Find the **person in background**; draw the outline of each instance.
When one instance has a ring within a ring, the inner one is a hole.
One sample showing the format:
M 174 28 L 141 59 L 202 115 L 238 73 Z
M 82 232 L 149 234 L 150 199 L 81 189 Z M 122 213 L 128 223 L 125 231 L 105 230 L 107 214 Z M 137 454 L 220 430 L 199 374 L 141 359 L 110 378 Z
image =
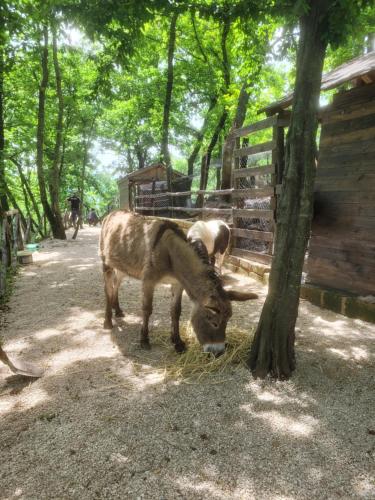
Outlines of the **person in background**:
M 88 222 L 90 226 L 96 226 L 97 222 L 98 224 L 99 219 L 94 208 L 90 208 L 90 210 L 88 216 Z
M 75 226 L 76 228 L 76 222 L 78 221 L 80 214 L 80 209 L 81 201 L 77 194 L 78 193 L 73 193 L 67 200 L 70 204 L 71 216 L 74 228 Z

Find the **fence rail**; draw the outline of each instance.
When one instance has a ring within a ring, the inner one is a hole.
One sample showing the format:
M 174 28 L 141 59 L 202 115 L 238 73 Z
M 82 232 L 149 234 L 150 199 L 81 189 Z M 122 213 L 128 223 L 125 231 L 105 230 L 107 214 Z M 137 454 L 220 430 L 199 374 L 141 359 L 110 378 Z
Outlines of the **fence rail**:
M 9 268 L 15 269 L 17 265 L 17 256 L 18 250 L 22 250 L 24 248 L 20 221 L 20 215 L 18 210 L 10 210 L 0 214 L 0 250 L 1 254 L 0 265 L 0 297 L 5 296 L 7 285 L 7 276 Z
M 284 164 L 284 127 L 289 125 L 290 115 L 284 112 L 231 132 L 231 137 L 235 145 L 232 156 L 232 181 L 230 189 L 196 190 L 177 192 L 144 192 L 135 196 L 135 210 L 143 213 L 176 217 L 216 217 L 221 216 L 233 224 L 232 233 L 233 238 L 232 254 L 266 264 L 271 263 L 275 238 L 276 218 L 278 198 L 281 193 Z M 211 196 L 210 200 L 204 199 Z

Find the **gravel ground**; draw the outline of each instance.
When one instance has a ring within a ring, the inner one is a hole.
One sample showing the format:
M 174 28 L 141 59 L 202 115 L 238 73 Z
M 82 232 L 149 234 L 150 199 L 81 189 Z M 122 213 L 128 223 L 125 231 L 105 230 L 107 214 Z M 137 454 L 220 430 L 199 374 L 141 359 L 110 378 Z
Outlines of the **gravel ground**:
M 228 371 L 226 382 L 219 381 L 212 375 L 197 383 L 165 381 L 163 371 L 165 357 L 178 356 L 157 345 L 149 353 L 138 349 L 140 317 L 140 285 L 128 278 L 123 285 L 120 298 L 126 313 L 111 333 L 102 329 L 104 296 L 97 246 L 99 228 L 87 228 L 80 232 L 76 241 L 48 241 L 34 257 L 34 264 L 22 270 L 2 323 L 2 333 L 8 353 L 46 367 L 45 377 L 35 381 L 11 375 L 5 366 L 0 366 L 0 499 L 52 499 L 138 499 L 282 499 L 375 498 L 374 471 L 375 436 L 374 369 L 374 325 L 335 314 L 301 301 L 296 350 L 298 366 L 291 382 L 257 381 L 242 367 Z M 262 285 L 250 279 L 231 277 L 259 291 L 261 299 L 235 306 L 232 322 L 242 328 L 251 328 L 256 324 L 266 292 Z M 160 286 L 155 296 L 153 328 L 169 330 L 168 288 Z M 189 300 L 184 296 L 184 321 L 189 317 Z

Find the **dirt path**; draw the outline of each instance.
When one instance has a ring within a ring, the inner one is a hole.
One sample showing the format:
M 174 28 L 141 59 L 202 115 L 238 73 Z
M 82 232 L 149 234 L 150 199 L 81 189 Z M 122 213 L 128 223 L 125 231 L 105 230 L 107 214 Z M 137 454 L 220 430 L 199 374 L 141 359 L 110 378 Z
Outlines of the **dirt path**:
M 225 383 L 216 383 L 213 375 L 196 385 L 163 380 L 163 359 L 174 354 L 157 345 L 149 354 L 138 349 L 140 301 L 140 284 L 129 279 L 123 285 L 120 299 L 127 314 L 110 334 L 102 329 L 104 297 L 97 248 L 98 228 L 80 230 L 77 241 L 49 242 L 35 256 L 35 264 L 21 270 L 2 333 L 8 352 L 46 367 L 45 377 L 33 382 L 10 375 L 6 367 L 0 367 L 0 498 L 51 499 L 126 499 L 199 499 L 253 499 L 375 498 L 374 476 L 375 428 L 374 374 L 374 325 L 324 311 L 305 302 L 301 303 L 297 346 L 297 371 L 291 382 L 254 381 L 245 367 L 231 371 Z M 257 323 L 265 290 L 253 282 L 262 294 L 261 300 L 235 306 L 233 321 L 245 329 Z M 161 286 L 155 296 L 153 328 L 169 330 L 169 308 L 167 289 Z M 189 302 L 184 298 L 184 319 L 188 318 Z

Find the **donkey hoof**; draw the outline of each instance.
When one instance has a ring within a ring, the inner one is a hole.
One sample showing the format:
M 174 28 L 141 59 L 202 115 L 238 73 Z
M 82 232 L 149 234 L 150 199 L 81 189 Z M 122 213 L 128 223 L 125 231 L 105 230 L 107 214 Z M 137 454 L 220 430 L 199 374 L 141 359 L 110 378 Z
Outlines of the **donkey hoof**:
M 119 318 L 122 317 L 124 317 L 125 316 L 122 310 L 119 310 L 115 312 L 115 316 Z
M 186 345 L 183 341 L 181 341 L 175 344 L 175 348 L 176 352 L 180 354 L 186 351 L 187 350 Z
M 107 330 L 111 330 L 113 327 L 112 321 L 105 320 L 104 323 L 103 328 Z
M 142 339 L 140 343 L 142 349 L 147 350 L 151 350 L 151 346 L 149 341 L 148 339 L 146 340 Z

